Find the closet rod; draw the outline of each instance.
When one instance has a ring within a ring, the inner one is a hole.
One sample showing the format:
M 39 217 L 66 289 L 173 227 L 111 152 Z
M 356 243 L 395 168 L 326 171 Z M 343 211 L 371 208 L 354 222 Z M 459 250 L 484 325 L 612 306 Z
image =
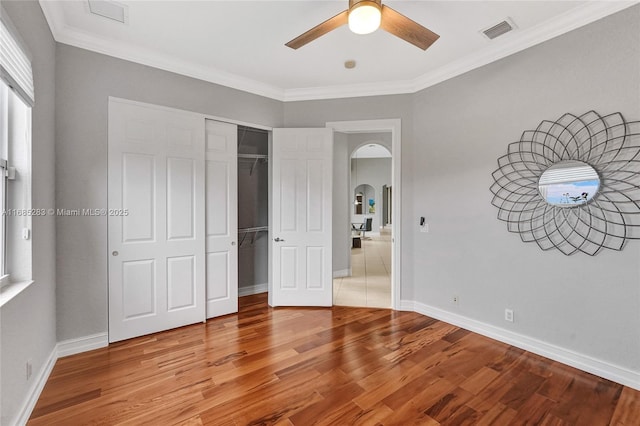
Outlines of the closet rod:
M 268 161 L 268 155 L 254 154 L 242 154 L 238 153 L 237 156 L 238 158 L 255 159 L 267 159 Z
M 268 231 L 269 227 L 267 226 L 260 226 L 260 227 L 240 228 L 238 228 L 238 232 L 239 234 L 246 233 L 257 232 L 264 231 Z

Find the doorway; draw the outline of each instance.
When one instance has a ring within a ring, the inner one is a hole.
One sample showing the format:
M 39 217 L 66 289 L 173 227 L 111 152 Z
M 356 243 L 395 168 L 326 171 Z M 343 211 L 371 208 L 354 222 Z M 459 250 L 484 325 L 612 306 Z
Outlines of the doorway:
M 401 190 L 401 119 L 383 119 L 381 120 L 372 120 L 329 122 L 325 126 L 349 137 L 361 138 L 357 147 L 365 145 L 368 140 L 366 134 L 387 134 L 387 143 L 383 143 L 391 153 L 391 184 L 387 185 L 387 189 L 380 189 L 381 193 L 373 201 L 376 212 L 380 210 L 380 217 L 377 231 L 372 229 L 374 233 L 370 236 L 387 240 L 388 248 L 387 252 L 390 256 L 390 261 L 387 260 L 391 284 L 391 300 L 390 307 L 396 310 L 400 308 L 401 262 Z M 351 223 L 347 223 L 343 233 L 339 235 L 346 235 L 342 244 L 338 241 L 338 245 L 343 244 L 350 254 L 353 241 L 351 237 L 352 227 Z M 349 193 L 346 203 L 349 217 L 354 211 L 356 193 Z M 354 265 L 350 265 L 349 270 L 333 270 L 339 274 L 334 276 L 347 276 L 352 274 Z M 383 215 L 385 211 L 388 216 L 387 221 L 380 230 L 380 224 L 384 220 Z M 365 200 L 363 192 L 364 208 L 368 208 L 369 199 Z M 363 240 L 367 244 L 376 240 Z M 340 239 L 334 234 L 334 239 Z M 382 202 L 386 195 L 386 202 Z M 385 263 L 381 259 L 378 263 Z M 336 141 L 339 139 L 336 132 Z M 350 150 L 349 154 L 355 151 Z
M 351 229 L 350 272 L 348 276 L 334 278 L 334 301 L 335 305 L 391 308 L 391 231 L 392 217 L 385 213 L 386 202 L 384 190 L 392 187 L 392 176 L 391 134 L 387 132 L 353 134 L 348 136 L 350 159 L 350 183 L 349 218 Z

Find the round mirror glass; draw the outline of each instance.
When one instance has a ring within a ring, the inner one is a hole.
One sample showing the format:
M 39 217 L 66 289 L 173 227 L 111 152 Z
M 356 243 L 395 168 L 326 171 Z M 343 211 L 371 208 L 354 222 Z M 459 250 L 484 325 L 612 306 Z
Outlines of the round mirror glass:
M 570 160 L 556 163 L 543 172 L 540 178 L 538 185 L 539 191 L 541 195 L 549 204 L 560 207 L 573 207 L 585 204 L 591 200 L 597 193 L 600 186 L 600 179 L 595 169 L 588 164 L 583 162 Z

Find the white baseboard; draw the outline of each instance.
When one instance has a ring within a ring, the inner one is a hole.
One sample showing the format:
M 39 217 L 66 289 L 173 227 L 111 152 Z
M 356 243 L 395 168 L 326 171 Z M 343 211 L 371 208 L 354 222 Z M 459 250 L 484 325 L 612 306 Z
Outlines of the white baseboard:
M 403 311 L 413 311 L 417 312 L 416 310 L 415 309 L 415 302 L 410 300 L 400 300 L 400 306 L 398 310 Z M 422 312 L 418 312 L 419 314 L 420 313 Z
M 22 406 L 12 424 L 21 426 L 26 424 L 53 369 L 58 358 L 108 346 L 108 333 L 100 333 L 92 335 L 60 342 L 54 347 L 45 364 L 38 374 L 27 394 Z
M 266 283 L 262 283 L 264 284 L 259 284 L 251 286 L 243 287 L 239 287 L 238 290 L 238 295 L 239 297 L 251 295 L 256 294 L 263 293 L 268 291 L 268 284 Z
M 14 420 L 11 424 L 21 426 L 26 424 L 30 417 L 33 410 L 57 360 L 57 346 L 53 348 L 53 349 L 42 368 L 40 370 L 32 385 L 28 390 L 27 395 Z
M 422 314 L 511 345 L 579 369 L 635 389 L 640 390 L 640 372 L 633 371 L 610 363 L 551 344 L 517 333 L 472 319 L 464 316 L 414 301 L 401 301 L 401 310 L 413 310 L 418 313 Z
M 352 272 L 351 273 L 351 268 L 347 269 L 333 271 L 333 278 L 340 278 L 344 277 L 351 276 Z
M 104 332 L 78 338 L 66 340 L 58 343 L 57 346 L 57 357 L 59 358 L 108 346 L 108 333 Z

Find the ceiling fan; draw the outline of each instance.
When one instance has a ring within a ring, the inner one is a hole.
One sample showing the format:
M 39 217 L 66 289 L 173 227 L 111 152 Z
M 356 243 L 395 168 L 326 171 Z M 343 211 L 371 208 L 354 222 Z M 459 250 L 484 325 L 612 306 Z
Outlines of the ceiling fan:
M 375 31 L 378 27 L 424 50 L 433 44 L 440 36 L 389 7 L 381 4 L 381 0 L 349 0 L 349 8 L 313 28 L 285 44 L 292 49 L 297 49 L 341 26 L 348 24 L 351 31 L 357 34 L 367 34 Z

